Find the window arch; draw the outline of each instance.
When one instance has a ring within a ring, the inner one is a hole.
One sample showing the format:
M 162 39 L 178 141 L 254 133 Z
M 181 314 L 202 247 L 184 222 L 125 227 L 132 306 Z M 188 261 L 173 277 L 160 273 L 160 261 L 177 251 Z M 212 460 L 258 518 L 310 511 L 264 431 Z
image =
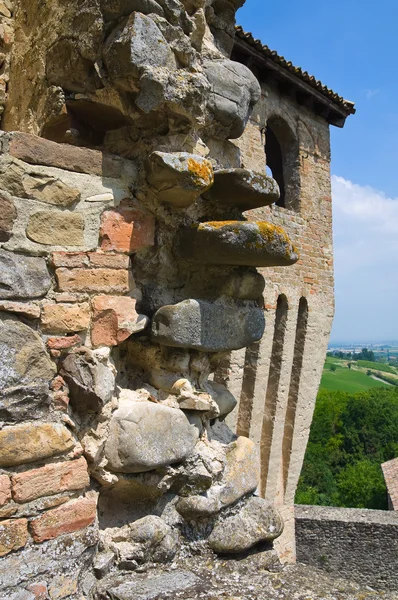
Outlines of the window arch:
M 277 182 L 280 188 L 280 199 L 276 204 L 281 207 L 297 211 L 299 211 L 300 205 L 300 186 L 299 163 L 299 151 L 297 139 L 290 127 L 281 117 L 275 117 L 268 118 L 265 135 L 266 141 L 265 148 L 267 171 Z

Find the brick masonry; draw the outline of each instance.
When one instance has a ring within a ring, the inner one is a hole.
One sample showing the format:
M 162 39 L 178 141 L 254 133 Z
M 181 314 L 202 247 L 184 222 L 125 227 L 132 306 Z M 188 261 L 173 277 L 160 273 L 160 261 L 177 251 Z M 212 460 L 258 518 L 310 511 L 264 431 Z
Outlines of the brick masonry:
M 377 589 L 398 590 L 398 514 L 393 512 L 357 509 L 345 509 L 310 506 L 295 506 L 297 561 L 323 569 L 340 577 L 350 579 Z

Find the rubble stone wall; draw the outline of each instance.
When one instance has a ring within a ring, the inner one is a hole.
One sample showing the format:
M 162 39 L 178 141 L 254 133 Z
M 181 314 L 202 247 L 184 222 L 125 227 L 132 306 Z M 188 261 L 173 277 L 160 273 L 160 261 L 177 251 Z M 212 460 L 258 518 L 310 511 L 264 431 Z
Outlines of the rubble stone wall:
M 385 511 L 307 506 L 295 506 L 296 529 L 297 561 L 320 568 L 341 577 L 346 578 L 377 589 L 398 590 L 397 566 L 398 562 L 398 515 L 391 511 Z
M 15 36 L 7 64 L 9 78 L 0 145 L 0 589 L 11 598 L 117 598 L 119 577 L 154 564 L 170 563 L 179 553 L 203 557 L 268 550 L 274 541 L 284 561 L 294 558 L 293 498 L 305 449 L 333 311 L 328 124 L 274 97 L 246 66 L 230 60 L 236 12 L 242 0 L 103 0 L 17 2 L 13 8 Z M 281 193 L 276 181 L 265 174 L 264 128 L 275 111 L 290 112 L 289 168 L 293 174 L 289 189 L 295 196 L 286 209 L 276 206 Z

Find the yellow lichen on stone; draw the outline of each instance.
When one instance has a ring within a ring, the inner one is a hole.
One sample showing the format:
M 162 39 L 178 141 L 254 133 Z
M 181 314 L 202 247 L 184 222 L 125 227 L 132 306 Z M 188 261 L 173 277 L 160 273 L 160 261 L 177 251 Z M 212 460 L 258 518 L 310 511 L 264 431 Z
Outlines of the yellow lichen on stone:
M 214 182 L 214 177 L 212 165 L 209 161 L 197 161 L 192 158 L 188 158 L 188 168 L 189 172 L 195 176 L 197 180 L 197 184 L 201 185 L 204 181 L 205 185 L 211 186 Z
M 242 222 L 235 221 L 212 221 L 214 222 L 209 222 L 201 223 L 199 226 L 199 230 L 202 230 L 206 228 L 219 229 L 220 229 L 226 226 L 239 225 Z

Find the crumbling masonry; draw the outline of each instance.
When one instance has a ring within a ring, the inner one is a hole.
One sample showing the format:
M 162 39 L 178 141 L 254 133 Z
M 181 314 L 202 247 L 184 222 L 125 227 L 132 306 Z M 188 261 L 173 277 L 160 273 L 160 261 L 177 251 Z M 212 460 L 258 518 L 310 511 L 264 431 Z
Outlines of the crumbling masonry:
M 281 560 L 294 560 L 293 504 L 333 315 L 333 264 L 331 218 L 329 124 L 341 126 L 354 107 L 235 27 L 235 13 L 245 0 L 30 0 L 0 1 L 2 115 L 0 141 L 0 589 L 6 598 L 128 598 L 119 574 L 171 561 L 181 552 L 215 556 L 241 553 L 274 542 Z M 266 174 L 266 157 L 273 176 Z

